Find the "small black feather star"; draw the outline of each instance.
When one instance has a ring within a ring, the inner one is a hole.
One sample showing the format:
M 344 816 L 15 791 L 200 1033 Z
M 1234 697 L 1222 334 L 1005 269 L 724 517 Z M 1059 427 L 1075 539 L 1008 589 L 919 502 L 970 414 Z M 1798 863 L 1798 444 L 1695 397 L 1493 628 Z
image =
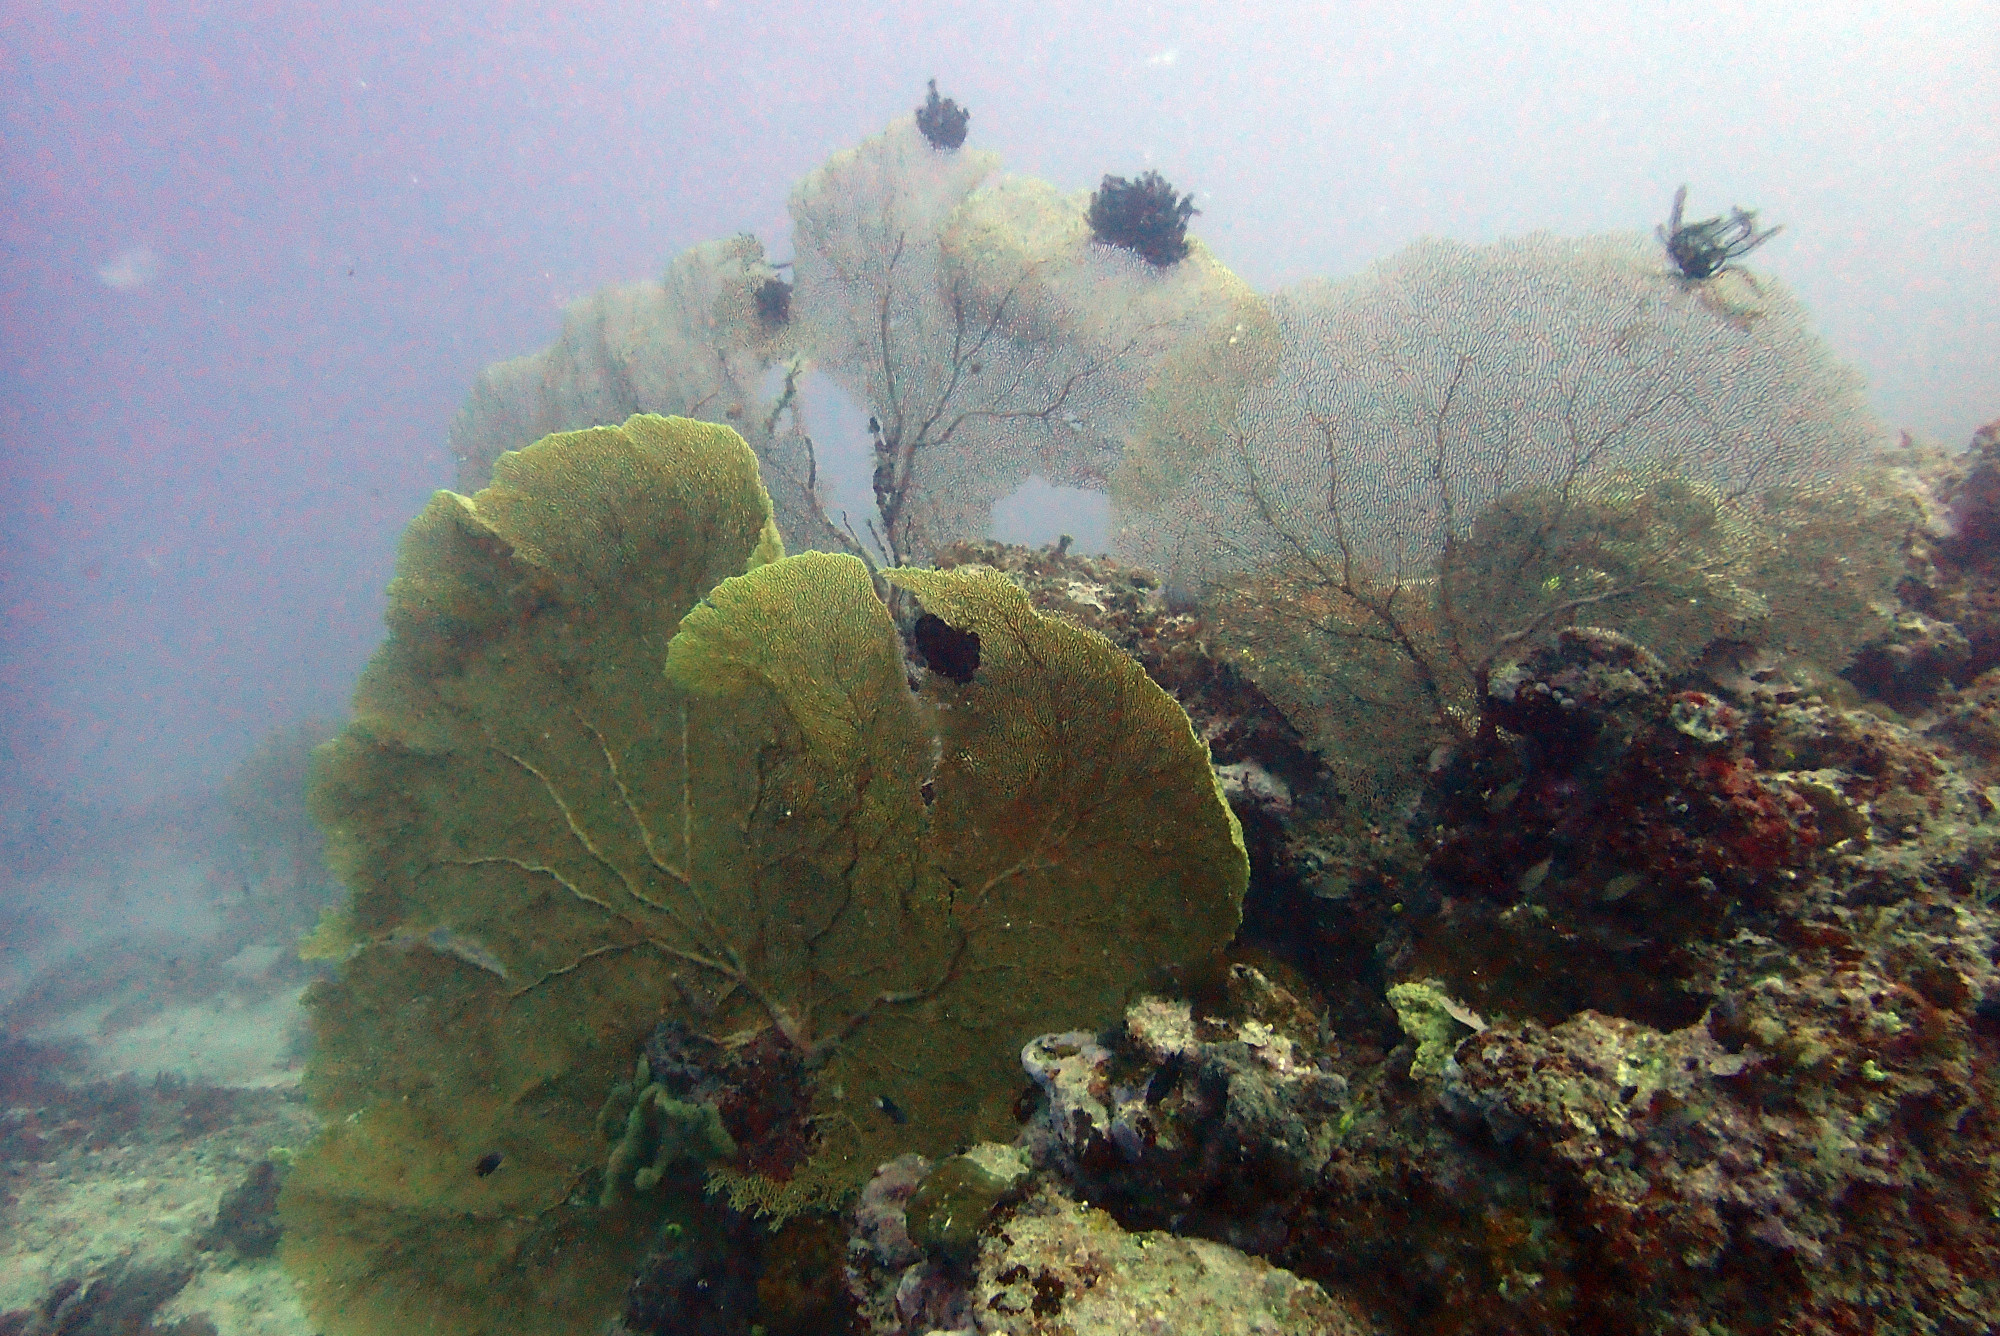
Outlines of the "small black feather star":
M 917 619 L 912 634 L 915 647 L 929 669 L 960 684 L 968 683 L 973 679 L 980 662 L 980 639 L 976 632 L 954 628 L 933 614 L 925 613 Z

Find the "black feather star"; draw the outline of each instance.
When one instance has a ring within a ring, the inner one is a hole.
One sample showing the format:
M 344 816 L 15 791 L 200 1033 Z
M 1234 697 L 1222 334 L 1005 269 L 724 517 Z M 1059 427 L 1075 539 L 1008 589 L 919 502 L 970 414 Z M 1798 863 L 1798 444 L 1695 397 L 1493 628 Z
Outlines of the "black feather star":
M 1757 231 L 1755 211 L 1733 206 L 1728 216 L 1688 222 L 1682 219 L 1688 188 L 1682 184 L 1675 196 L 1668 221 L 1655 230 L 1680 276 L 1691 282 L 1703 282 L 1727 270 L 1739 268 L 1733 263 L 1782 231 L 1782 225 Z

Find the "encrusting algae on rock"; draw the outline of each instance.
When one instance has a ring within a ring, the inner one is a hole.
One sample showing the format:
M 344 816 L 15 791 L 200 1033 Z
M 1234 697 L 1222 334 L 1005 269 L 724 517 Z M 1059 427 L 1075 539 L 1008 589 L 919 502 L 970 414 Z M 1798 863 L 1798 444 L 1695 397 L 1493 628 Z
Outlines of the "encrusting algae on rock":
M 1023 1039 L 1053 1026 L 1114 1019 L 1129 988 L 1157 969 L 1207 957 L 1234 934 L 1247 870 L 1241 836 L 1185 713 L 1103 638 L 1037 615 L 1017 587 L 993 572 L 883 571 L 934 615 L 981 638 L 980 668 L 965 681 L 925 672 L 914 691 L 899 635 L 859 559 L 816 552 L 785 558 L 750 450 L 727 427 L 639 415 L 622 425 L 559 435 L 501 459 L 493 485 L 471 499 L 442 492 L 409 529 L 390 592 L 389 639 L 362 678 L 354 723 L 319 755 L 311 798 L 352 901 L 343 929 L 359 946 L 308 998 L 318 1043 L 306 1085 L 328 1124 L 285 1187 L 286 1260 L 329 1330 L 562 1330 L 613 1307 L 654 1229 L 699 1183 L 684 1161 L 739 1153 L 722 1179 L 737 1201 L 788 1211 L 831 1205 L 899 1151 L 937 1152 L 1008 1126 Z M 810 1134 L 781 1149 L 635 1074 L 634 1057 L 661 1020 L 679 1021 L 731 1053 L 783 1053 L 810 1110 Z M 598 1117 L 622 1086 L 626 1132 L 649 1091 L 660 1117 L 607 1149 Z

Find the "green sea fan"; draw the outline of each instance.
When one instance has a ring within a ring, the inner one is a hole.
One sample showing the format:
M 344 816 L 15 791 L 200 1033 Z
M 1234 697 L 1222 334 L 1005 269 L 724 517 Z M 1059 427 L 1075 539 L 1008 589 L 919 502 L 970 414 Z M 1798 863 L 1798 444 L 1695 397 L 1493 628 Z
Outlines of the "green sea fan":
M 354 723 L 319 755 L 311 799 L 351 898 L 353 955 L 308 997 L 318 1042 L 306 1083 L 328 1129 L 291 1174 L 284 1198 L 287 1262 L 328 1330 L 566 1331 L 613 1307 L 664 1206 L 650 1197 L 600 1208 L 605 1150 L 595 1119 L 655 1024 L 671 1017 L 719 1038 L 774 1028 L 806 1056 L 819 1143 L 787 1183 L 729 1174 L 734 1196 L 787 1208 L 834 1202 L 884 1159 L 909 1149 L 933 1154 L 1007 1129 L 1021 1042 L 1044 1029 L 1108 1023 L 1149 971 L 1212 953 L 1234 933 L 1247 866 L 1240 835 L 1184 713 L 1106 640 L 1036 615 L 1018 589 L 994 573 L 886 572 L 940 618 L 981 636 L 981 666 L 968 682 L 932 676 L 913 693 L 897 632 L 859 560 L 815 552 L 784 558 L 751 450 L 726 427 L 640 415 L 622 425 L 554 436 L 500 460 L 493 485 L 471 499 L 441 492 L 409 529 L 390 592 L 390 636 L 361 681 Z

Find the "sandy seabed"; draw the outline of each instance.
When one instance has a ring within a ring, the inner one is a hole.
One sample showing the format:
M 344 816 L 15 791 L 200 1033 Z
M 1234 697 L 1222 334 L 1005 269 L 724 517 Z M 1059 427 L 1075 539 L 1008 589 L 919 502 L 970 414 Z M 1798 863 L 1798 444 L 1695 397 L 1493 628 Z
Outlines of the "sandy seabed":
M 316 1125 L 298 1087 L 306 1039 L 299 998 L 307 977 L 287 944 L 242 940 L 195 913 L 178 923 L 115 918 L 117 929 L 89 937 L 67 932 L 32 955 L 13 950 L 0 1007 L 0 1262 L 0 1334 L 109 1330 L 201 1336 L 290 1336 L 315 1331 L 274 1254 L 245 1255 L 215 1223 L 225 1200 L 265 1159 L 281 1160 L 312 1137 Z M 88 899 L 87 888 L 9 887 L 11 893 L 71 907 Z M 192 903 L 184 874 L 163 873 L 150 903 Z

